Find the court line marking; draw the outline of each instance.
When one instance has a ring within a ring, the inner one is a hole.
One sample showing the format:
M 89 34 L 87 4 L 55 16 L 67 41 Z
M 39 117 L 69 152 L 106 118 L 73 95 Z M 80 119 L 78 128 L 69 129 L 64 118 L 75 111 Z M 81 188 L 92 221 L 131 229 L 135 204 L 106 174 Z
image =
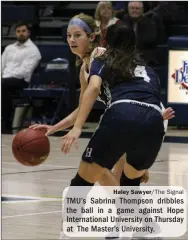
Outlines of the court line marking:
M 6 173 L 2 174 L 2 176 L 14 174 L 29 173 L 34 173 L 44 171 L 54 171 L 52 170 L 56 171 L 59 170 L 57 171 L 61 170 L 63 171 L 64 170 L 73 170 L 78 168 L 75 167 L 73 168 L 68 168 L 56 169 L 42 170 L 34 171 L 22 172 Z M 149 173 L 158 174 L 170 174 L 169 170 L 168 172 L 165 172 L 155 171 L 149 170 Z M 64 178 L 64 180 L 56 179 L 44 179 L 47 180 L 56 181 L 58 182 L 69 181 L 69 179 L 65 180 Z M 184 173 L 173 173 L 176 175 L 185 176 L 183 175 L 187 176 L 188 174 Z M 38 179 L 38 180 L 42 178 L 36 178 L 34 179 Z
M 2 195 L 2 197 L 9 198 L 21 198 L 24 200 L 18 200 L 12 201 L 10 200 L 6 201 L 2 201 L 2 204 L 6 204 L 19 203 L 30 203 L 43 202 L 62 201 L 62 197 L 41 197 L 35 196 L 37 197 L 32 196 L 28 196 L 14 195 L 10 195 L 4 194 L 6 195 Z
M 14 168 L 7 168 L 3 167 L 1 168 L 3 171 L 4 173 L 4 170 L 11 170 L 11 171 L 16 169 Z
M 40 165 L 36 168 L 38 168 L 41 167 L 39 168 L 44 167 L 58 167 L 63 168 L 61 167 L 69 168 L 73 168 L 76 166 L 70 166 L 56 165 Z M 2 164 L 8 164 L 19 165 L 20 167 L 20 164 L 16 162 L 15 163 L 9 162 L 3 162 L 2 160 Z M 28 166 L 24 166 L 28 168 L 30 167 Z
M 44 179 L 44 181 L 49 180 L 49 181 L 62 182 L 66 182 L 71 180 L 69 179 Z M 29 179 L 30 180 L 36 180 L 34 179 L 38 180 L 41 180 L 41 178 L 38 178 L 34 177 L 36 178 L 31 179 L 33 178 Z
M 35 196 L 21 195 L 14 195 L 6 194 L 2 194 L 2 197 L 18 198 L 22 198 L 27 200 L 28 199 L 40 200 L 47 199 L 56 199 L 54 198 L 58 199 L 61 199 L 61 197 L 45 197 L 39 196 L 33 197 Z
M 34 213 L 23 214 L 15 215 L 5 216 L 7 215 L 3 216 L 2 215 L 2 219 L 4 219 L 18 217 L 32 216 L 39 215 L 53 214 L 56 213 L 62 213 L 62 211 L 54 211 L 50 212 L 46 212 Z
M 39 200 L 27 200 L 23 201 L 25 200 L 15 201 L 8 201 L 2 202 L 3 206 L 5 204 L 14 204 L 23 203 L 21 204 L 26 203 L 32 203 L 47 202 L 62 202 L 62 199 L 51 199 L 47 200 L 49 199 L 43 200 L 37 199 Z
M 18 198 L 18 199 L 22 198 L 24 200 L 20 200 L 10 201 L 12 200 L 6 201 L 2 201 L 3 204 L 19 203 L 23 202 L 22 203 L 30 202 L 28 203 L 39 202 L 43 202 L 58 201 L 62 201 L 62 197 L 54 196 L 55 197 L 51 196 L 52 197 L 39 196 L 33 197 L 35 196 L 28 196 L 16 195 L 2 194 L 2 197 L 9 198 Z
M 70 168 L 64 168 L 52 169 L 54 168 L 50 169 L 42 169 L 27 171 L 29 170 L 25 171 L 17 172 L 12 172 L 2 173 L 1 176 L 8 175 L 22 174 L 35 173 L 47 172 L 60 171 L 71 170 L 75 170 L 79 168 L 77 167 L 74 167 Z
M 165 175 L 170 174 L 170 172 L 166 172 L 154 171 L 150 171 L 149 169 L 149 173 L 160 174 L 167 174 Z M 180 176 L 186 175 L 187 177 L 188 174 L 182 173 L 172 173 L 175 175 L 182 175 Z
M 60 182 L 66 182 L 71 180 L 69 179 L 51 179 L 47 178 L 42 180 L 47 181 L 45 180 L 49 181 Z M 27 180 L 30 180 L 28 181 L 33 180 L 41 180 L 41 178 L 35 178 L 37 177 L 29 178 L 27 175 Z M 6 181 L 5 179 L 4 181 Z M 28 171 L 28 173 L 29 173 L 29 172 Z
M 70 182 L 70 179 L 61 179 L 63 180 L 57 179 L 45 179 L 45 182 L 47 180 L 57 182 Z M 29 178 L 26 180 L 36 180 L 34 179 L 38 180 L 41 180 L 41 178 Z M 4 181 L 6 181 L 5 179 Z M 7 181 L 8 181 L 8 180 L 7 179 Z M 36 183 L 36 185 L 37 185 L 37 184 Z

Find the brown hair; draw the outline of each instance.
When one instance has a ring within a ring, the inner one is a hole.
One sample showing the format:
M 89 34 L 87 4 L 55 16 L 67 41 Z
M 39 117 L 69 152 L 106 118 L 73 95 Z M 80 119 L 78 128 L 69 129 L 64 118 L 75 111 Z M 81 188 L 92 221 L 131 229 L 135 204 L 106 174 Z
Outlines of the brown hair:
M 92 16 L 87 15 L 83 13 L 81 13 L 79 14 L 74 16 L 71 20 L 75 18 L 78 18 L 85 22 L 91 30 L 93 32 L 91 33 L 90 34 L 83 29 L 86 33 L 88 36 L 88 37 L 92 34 L 96 35 L 95 36 L 95 37 L 94 41 L 91 42 L 89 46 L 88 50 L 85 54 L 84 58 L 90 56 L 94 49 L 99 45 L 100 33 L 99 34 L 98 29 L 96 25 L 95 21 Z M 82 63 L 82 59 L 78 58 L 77 59 L 76 64 L 77 66 L 81 64 Z
M 96 59 L 101 60 L 105 62 L 104 71 L 104 79 L 109 82 L 110 87 L 112 87 L 117 84 L 126 81 L 130 81 L 134 80 L 134 71 L 137 64 L 136 63 L 136 37 L 134 32 L 130 26 L 127 26 L 123 24 L 116 24 L 108 27 L 107 32 L 106 39 L 108 46 L 108 48 L 104 54 Z

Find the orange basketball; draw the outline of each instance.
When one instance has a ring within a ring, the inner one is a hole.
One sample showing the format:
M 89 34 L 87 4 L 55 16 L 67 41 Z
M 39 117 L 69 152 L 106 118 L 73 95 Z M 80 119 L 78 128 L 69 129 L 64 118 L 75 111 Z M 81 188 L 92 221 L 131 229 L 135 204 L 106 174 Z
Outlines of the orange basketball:
M 12 144 L 12 150 L 13 154 L 17 161 L 24 165 L 29 166 L 35 166 L 39 165 L 46 160 L 50 152 L 50 144 L 49 140 L 42 131 L 30 129 L 29 128 L 19 132 L 14 138 Z

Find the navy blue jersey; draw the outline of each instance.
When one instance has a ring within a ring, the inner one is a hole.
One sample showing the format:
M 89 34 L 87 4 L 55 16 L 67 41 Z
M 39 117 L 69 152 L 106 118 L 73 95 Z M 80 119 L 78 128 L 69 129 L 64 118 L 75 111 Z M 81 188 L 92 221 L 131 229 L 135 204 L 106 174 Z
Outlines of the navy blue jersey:
M 160 108 L 160 84 L 159 79 L 155 72 L 150 67 L 137 65 L 134 71 L 134 77 L 132 81 L 123 81 L 114 86 L 111 90 L 111 102 L 112 102 L 123 99 L 127 99 L 139 101 L 158 105 Z M 91 66 L 89 79 L 92 75 L 98 75 L 102 80 L 102 90 L 103 86 L 103 85 L 107 85 L 107 83 L 108 79 L 104 79 L 104 64 L 103 62 L 94 60 Z M 104 97 L 105 93 L 105 92 L 101 91 L 102 97 Z
M 109 83 L 108 85 L 107 81 L 103 81 L 104 76 L 103 75 L 103 70 L 104 64 L 98 64 L 98 62 L 93 61 L 90 69 L 90 74 L 88 78 L 88 83 L 89 81 L 91 76 L 93 75 L 97 75 L 101 77 L 102 81 L 101 90 L 99 95 L 97 99 L 99 101 L 105 104 L 107 108 L 111 103 L 112 97 L 111 98 L 111 93 L 109 87 Z

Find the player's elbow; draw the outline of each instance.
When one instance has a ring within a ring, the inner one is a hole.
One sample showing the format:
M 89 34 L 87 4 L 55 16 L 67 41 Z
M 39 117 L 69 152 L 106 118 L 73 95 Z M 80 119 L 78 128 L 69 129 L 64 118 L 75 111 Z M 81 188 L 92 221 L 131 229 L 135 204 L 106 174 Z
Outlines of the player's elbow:
M 95 85 L 90 87 L 90 92 L 94 95 L 98 96 L 100 92 L 100 86 Z
M 91 92 L 97 95 L 100 93 L 101 89 L 101 82 L 99 81 L 91 81 L 89 84 L 88 88 L 90 91 Z

